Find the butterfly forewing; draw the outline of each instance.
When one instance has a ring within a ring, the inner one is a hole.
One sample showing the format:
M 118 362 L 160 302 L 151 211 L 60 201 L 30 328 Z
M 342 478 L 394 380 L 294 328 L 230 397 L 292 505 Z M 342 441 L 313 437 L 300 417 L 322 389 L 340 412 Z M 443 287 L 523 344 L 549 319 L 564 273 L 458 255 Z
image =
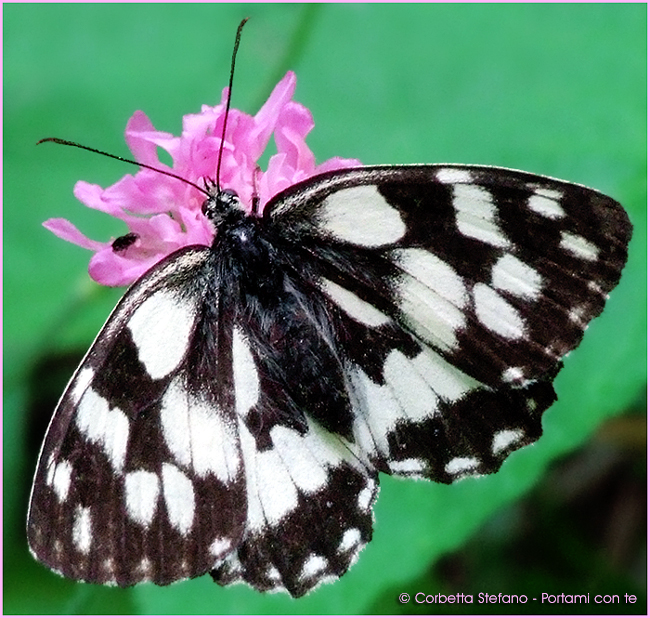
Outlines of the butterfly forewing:
M 216 238 L 211 248 L 189 248 L 175 253 L 144 276 L 118 305 L 62 397 L 48 432 L 37 471 L 29 517 L 29 540 L 36 556 L 57 571 L 77 579 L 126 585 L 142 581 L 164 583 L 209 572 L 219 584 L 245 581 L 260 590 L 284 590 L 299 597 L 323 581 L 343 575 L 371 537 L 378 472 L 450 482 L 462 476 L 495 472 L 509 453 L 541 436 L 541 415 L 556 399 L 552 384 L 564 355 L 577 346 L 589 321 L 599 315 L 624 266 L 631 227 L 621 206 L 596 191 L 556 180 L 498 168 L 458 166 L 366 167 L 327 173 L 299 183 L 274 197 L 260 219 L 237 212 L 215 214 Z
M 234 411 L 216 400 L 215 392 L 232 386 L 232 366 L 224 361 L 214 342 L 229 329 L 228 321 L 219 319 L 215 274 L 207 247 L 184 249 L 155 267 L 128 291 L 107 322 L 64 393 L 53 418 L 40 457 L 32 495 L 28 523 L 29 545 L 36 556 L 57 572 L 82 581 L 128 585 L 144 581 L 164 584 L 205 573 L 241 541 L 246 505 L 241 453 Z M 206 328 L 205 315 L 216 317 Z M 209 351 L 208 365 L 203 357 Z
M 375 167 L 329 173 L 288 190 L 269 205 L 271 222 L 278 227 L 290 227 L 293 245 L 309 259 L 310 267 L 320 273 L 318 284 L 361 324 L 376 327 L 395 323 L 476 379 L 492 387 L 538 379 L 579 343 L 588 322 L 602 311 L 608 293 L 617 284 L 627 256 L 626 247 L 632 232 L 628 217 L 617 202 L 591 189 L 547 178 L 499 168 L 436 166 Z
M 495 471 L 509 452 L 540 437 L 542 412 L 556 399 L 551 383 L 561 365 L 560 359 L 577 346 L 589 321 L 602 311 L 608 292 L 616 285 L 625 262 L 631 227 L 626 214 L 616 201 L 585 187 L 507 169 L 461 166 L 371 167 L 330 173 L 293 187 L 276 197 L 268 208 L 272 226 L 290 229 L 292 249 L 303 254 L 302 263 L 309 264 L 310 276 L 329 301 L 339 349 L 343 349 L 355 412 L 355 438 L 380 470 L 449 482 L 463 474 Z

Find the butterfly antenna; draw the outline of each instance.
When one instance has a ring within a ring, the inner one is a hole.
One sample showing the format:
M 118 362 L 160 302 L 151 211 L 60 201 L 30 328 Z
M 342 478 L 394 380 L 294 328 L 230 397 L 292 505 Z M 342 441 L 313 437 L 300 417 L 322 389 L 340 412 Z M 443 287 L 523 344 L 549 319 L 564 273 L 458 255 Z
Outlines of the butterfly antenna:
M 74 142 L 58 138 L 45 138 L 38 141 L 36 145 L 46 142 L 52 142 L 58 144 L 71 146 L 82 149 L 124 162 L 142 167 L 179 180 L 197 189 L 209 197 L 210 193 L 205 189 L 194 183 L 176 174 L 139 162 L 90 147 Z
M 232 57 L 226 106 L 220 146 L 219 149 L 218 160 L 216 172 L 216 184 L 218 192 L 221 192 L 220 181 L 220 173 L 226 132 L 226 128 L 231 102 L 235 63 L 237 52 L 239 47 L 242 29 L 249 18 L 245 18 L 241 22 L 238 27 L 236 35 Z
M 71 146 L 82 149 L 130 164 L 136 165 L 179 180 L 195 188 L 209 197 L 211 196 L 209 190 L 198 185 L 176 174 L 152 166 L 103 151 L 71 141 L 58 138 L 49 137 L 39 140 L 36 145 L 46 142 L 52 142 L 57 144 Z M 223 145 L 225 140 L 226 126 L 230 107 L 236 55 L 238 50 L 243 27 L 249 18 L 245 18 L 240 23 L 237 30 L 232 58 L 225 114 L 216 173 L 216 183 L 218 191 L 220 192 L 219 180 L 223 150 Z

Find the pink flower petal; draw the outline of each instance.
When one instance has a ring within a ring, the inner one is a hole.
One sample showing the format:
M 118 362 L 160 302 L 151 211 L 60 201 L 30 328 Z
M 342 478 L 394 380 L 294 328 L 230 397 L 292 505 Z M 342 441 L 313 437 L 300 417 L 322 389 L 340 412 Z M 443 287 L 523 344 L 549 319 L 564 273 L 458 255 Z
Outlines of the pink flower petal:
M 219 154 L 222 158 L 218 182 L 221 187 L 235 190 L 245 211 L 251 213 L 254 193 L 260 199 L 260 212 L 273 196 L 298 182 L 321 172 L 361 165 L 354 159 L 332 158 L 318 166 L 304 139 L 315 125 L 309 109 L 292 100 L 296 85 L 296 75 L 289 71 L 276 86 L 255 117 L 231 108 L 223 144 L 222 133 L 228 89 L 223 89 L 220 103 L 215 106 L 202 105 L 200 113 L 184 116 L 181 137 L 156 130 L 146 114 L 137 110 L 128 121 L 125 133 L 127 143 L 136 160 L 161 170 L 169 171 L 169 167 L 159 161 L 158 147 L 168 152 L 173 160 L 173 173 L 195 185 L 202 186 L 205 178 L 215 180 Z M 142 168 L 132 174 L 128 174 L 106 189 L 80 180 L 75 186 L 74 194 L 85 205 L 124 221 L 130 232 L 137 234 L 137 241 L 122 252 L 114 251 L 110 242 L 102 243 L 88 239 L 66 220 L 53 218 L 45 223 L 45 227 L 64 239 L 94 251 L 89 267 L 90 277 L 106 285 L 123 285 L 132 282 L 167 255 L 180 248 L 192 245 L 210 246 L 214 237 L 214 228 L 202 213 L 205 194 L 195 186 L 149 169 Z M 257 162 L 274 134 L 277 153 L 270 157 L 267 171 L 260 171 Z
M 153 125 L 144 112 L 137 110 L 128 121 L 125 132 L 126 142 L 134 157 L 137 161 L 154 166 L 159 163 L 156 147 L 146 137 L 141 134 L 154 131 Z
M 364 165 L 357 159 L 334 157 L 315 167 L 314 174 L 315 175 L 330 171 L 359 167 Z
M 52 218 L 45 221 L 42 225 L 57 236 L 62 239 L 87 249 L 95 251 L 100 251 L 106 247 L 106 243 L 103 243 L 91 240 L 84 235 L 71 223 L 65 219 L 59 218 Z
M 159 254 L 151 256 L 146 259 L 137 261 L 125 258 L 115 253 L 110 247 L 98 252 L 91 258 L 89 266 L 89 273 L 92 278 L 99 283 L 111 287 L 128 285 L 139 278 L 165 256 L 164 254 Z
M 255 121 L 256 129 L 253 133 L 257 146 L 255 159 L 261 156 L 274 130 L 283 107 L 290 102 L 296 87 L 296 78 L 295 73 L 289 71 L 276 86 L 267 100 L 255 117 Z

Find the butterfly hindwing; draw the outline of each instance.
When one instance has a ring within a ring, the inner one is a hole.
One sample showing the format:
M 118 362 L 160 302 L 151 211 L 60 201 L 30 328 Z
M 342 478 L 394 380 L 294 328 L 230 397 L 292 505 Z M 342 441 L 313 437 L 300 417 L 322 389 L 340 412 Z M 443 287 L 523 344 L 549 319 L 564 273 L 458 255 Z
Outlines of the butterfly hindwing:
M 299 597 L 326 579 L 342 575 L 372 535 L 372 506 L 377 490 L 377 472 L 353 441 L 353 412 L 347 388 L 343 350 L 337 349 L 326 300 L 301 269 L 296 269 L 295 254 L 283 250 L 280 243 L 272 243 L 264 228 L 252 222 L 242 224 L 232 236 L 248 238 L 247 246 L 232 251 L 217 242 L 220 259 L 227 262 L 236 254 L 238 271 L 246 273 L 222 293 L 231 299 L 227 304 L 239 307 L 233 338 L 234 391 L 244 465 L 248 508 L 244 534 L 238 549 L 211 572 L 215 580 L 223 585 L 243 580 L 260 590 L 284 589 Z
M 243 580 L 259 590 L 287 590 L 294 596 L 301 596 L 325 580 L 339 577 L 348 570 L 372 535 L 372 507 L 377 489 L 376 473 L 369 471 L 336 436 L 311 423 L 303 433 L 277 424 L 271 431 L 271 444 L 265 449 L 258 449 L 249 430 L 242 426 L 242 434 L 249 508 L 246 533 L 239 548 L 212 572 L 214 580 L 223 585 Z

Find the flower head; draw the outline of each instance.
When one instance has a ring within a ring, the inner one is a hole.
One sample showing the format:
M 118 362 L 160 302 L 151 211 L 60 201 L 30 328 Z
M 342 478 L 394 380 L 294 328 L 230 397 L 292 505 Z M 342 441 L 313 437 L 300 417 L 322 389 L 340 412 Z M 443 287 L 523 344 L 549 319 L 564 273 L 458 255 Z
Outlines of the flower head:
M 98 242 L 87 238 L 71 223 L 64 219 L 50 219 L 43 225 L 58 236 L 95 252 L 89 263 L 89 274 L 98 283 L 113 286 L 130 284 L 163 258 L 176 250 L 189 245 L 211 245 L 214 231 L 200 209 L 206 196 L 196 188 L 171 177 L 143 168 L 134 175 L 128 175 L 106 189 L 83 181 L 76 182 L 74 195 L 88 207 L 102 211 L 124 221 L 136 240 L 124 250 L 115 250 L 111 242 Z M 316 167 L 314 156 L 305 143 L 305 138 L 314 125 L 310 110 L 292 100 L 296 84 L 295 74 L 289 71 L 276 86 L 266 102 L 254 117 L 232 108 L 228 115 L 219 182 L 221 187 L 234 190 L 250 213 L 254 193 L 259 197 L 261 209 L 277 193 L 300 181 L 325 171 L 360 166 L 359 160 L 333 158 Z M 219 105 L 213 107 L 204 105 L 200 113 L 184 116 L 181 137 L 156 130 L 144 112 L 136 111 L 128 122 L 125 133 L 128 146 L 137 161 L 175 174 L 196 184 L 215 177 L 228 93 L 226 87 Z M 278 153 L 271 156 L 266 171 L 259 172 L 257 163 L 273 134 Z M 167 150 L 174 162 L 171 169 L 158 160 L 157 147 Z

